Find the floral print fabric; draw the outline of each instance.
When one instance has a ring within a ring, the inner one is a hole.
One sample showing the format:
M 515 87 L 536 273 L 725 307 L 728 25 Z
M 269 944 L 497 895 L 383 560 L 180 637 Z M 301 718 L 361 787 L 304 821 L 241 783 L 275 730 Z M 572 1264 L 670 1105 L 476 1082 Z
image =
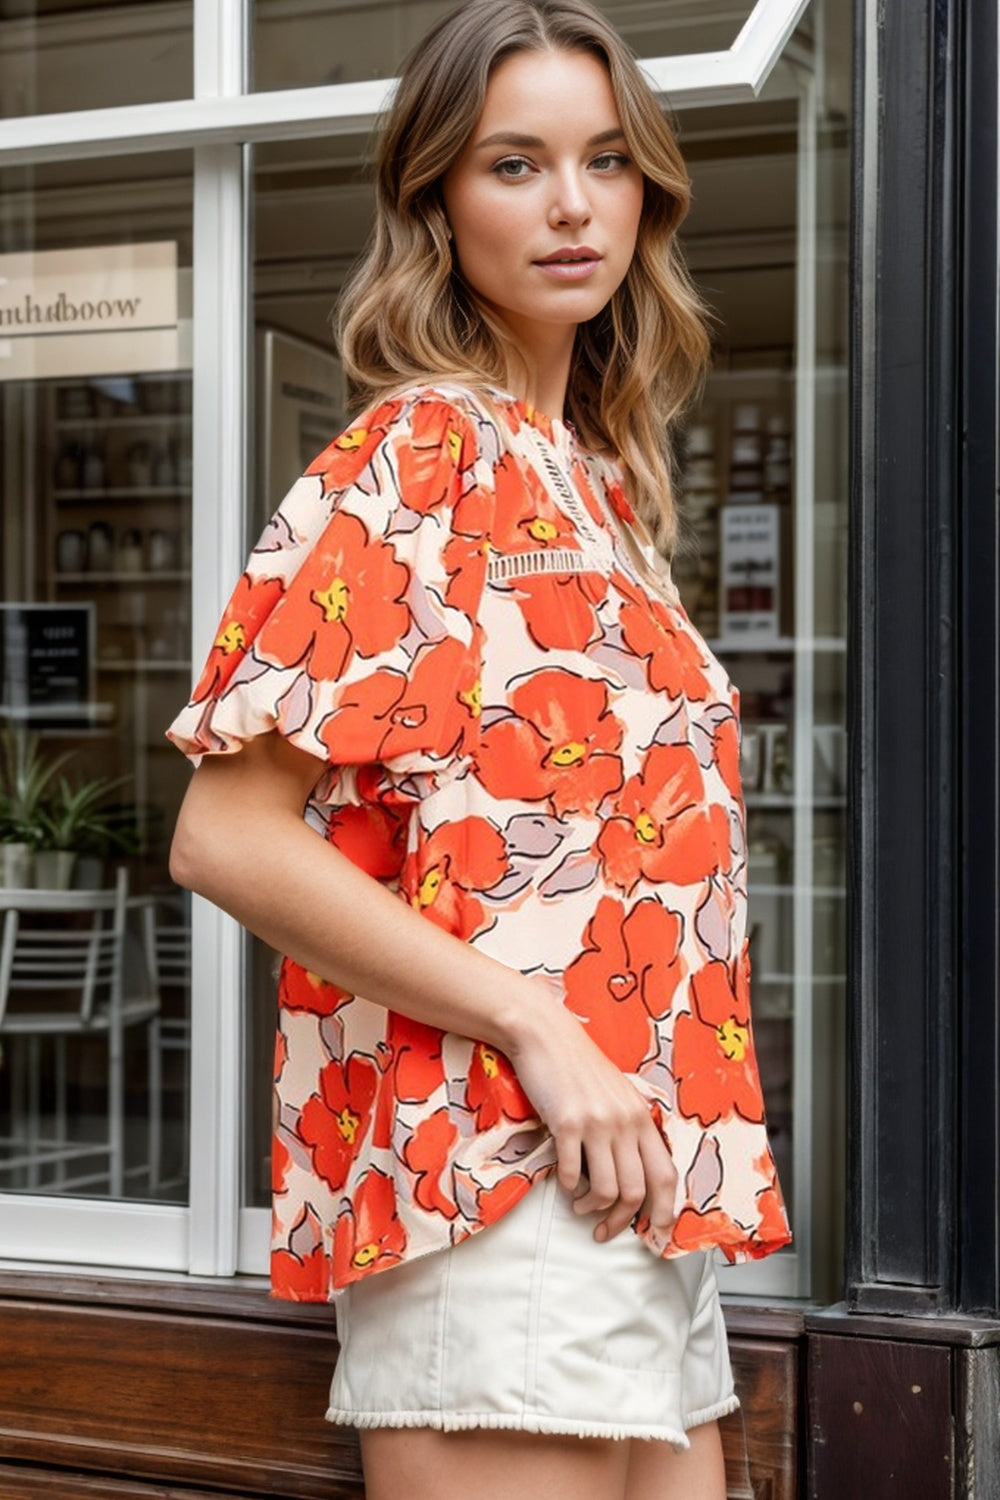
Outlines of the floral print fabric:
M 664 1244 L 640 1216 L 632 1227 L 657 1255 L 720 1246 L 730 1261 L 762 1256 L 789 1242 L 788 1229 L 768 1144 L 749 1013 L 745 822 L 738 775 L 738 702 L 723 670 L 689 623 L 667 577 L 658 588 L 621 534 L 631 518 L 617 468 L 582 448 L 571 429 L 498 392 L 487 399 L 447 388 L 416 390 L 384 402 L 332 443 L 288 494 L 250 556 L 191 700 L 169 732 L 188 755 L 233 752 L 252 736 L 275 729 L 320 762 L 306 818 L 348 857 L 435 924 L 551 987 L 646 1098 L 679 1172 L 675 1227 Z M 494 1222 L 555 1164 L 554 1144 L 499 1049 L 389 1012 L 284 959 L 279 986 L 272 1282 L 278 1296 L 323 1301 L 344 1285 L 458 1241 Z

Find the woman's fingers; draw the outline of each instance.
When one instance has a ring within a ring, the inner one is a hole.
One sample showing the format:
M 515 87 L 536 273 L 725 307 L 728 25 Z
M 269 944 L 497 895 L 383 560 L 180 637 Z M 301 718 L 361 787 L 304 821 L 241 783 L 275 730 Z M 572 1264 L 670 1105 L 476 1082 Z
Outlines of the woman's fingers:
M 649 1116 L 636 1136 L 626 1131 L 606 1143 L 587 1142 L 585 1150 L 589 1171 L 574 1199 L 574 1210 L 580 1214 L 597 1213 L 600 1217 L 594 1236 L 601 1240 L 613 1238 L 628 1226 L 642 1210 L 658 1234 L 667 1235 L 673 1222 L 677 1176 L 667 1146 Z
M 571 1132 L 565 1131 L 556 1135 L 557 1161 L 557 1178 L 563 1189 L 572 1195 L 579 1191 L 583 1168 L 583 1157 L 582 1146 L 579 1136 Z

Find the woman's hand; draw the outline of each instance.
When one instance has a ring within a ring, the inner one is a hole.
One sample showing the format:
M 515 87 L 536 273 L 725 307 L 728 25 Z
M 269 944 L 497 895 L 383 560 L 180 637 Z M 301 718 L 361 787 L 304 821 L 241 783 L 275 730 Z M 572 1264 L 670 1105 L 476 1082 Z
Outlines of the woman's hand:
M 649 1105 L 634 1086 L 586 1035 L 585 1025 L 547 994 L 548 1008 L 535 1009 L 520 1034 L 506 1049 L 524 1090 L 553 1135 L 557 1146 L 557 1175 L 562 1186 L 575 1197 L 575 1211 L 601 1215 L 594 1232 L 597 1240 L 609 1239 L 628 1226 L 639 1211 L 648 1216 L 653 1229 L 666 1239 L 673 1223 L 677 1174 L 665 1142 L 653 1121 Z
M 640 1093 L 586 1034 L 585 1024 L 564 1008 L 548 986 L 502 964 L 420 916 L 385 887 L 358 868 L 303 821 L 303 807 L 325 766 L 274 733 L 249 741 L 238 754 L 205 758 L 193 777 L 179 817 L 171 854 L 171 873 L 176 881 L 206 896 L 281 953 L 353 993 L 431 1026 L 498 1046 L 509 1057 L 528 1096 L 556 1140 L 559 1182 L 576 1197 L 578 1212 L 601 1214 L 594 1235 L 601 1240 L 619 1233 L 641 1209 L 662 1234 L 672 1223 L 676 1175 L 666 1146 Z

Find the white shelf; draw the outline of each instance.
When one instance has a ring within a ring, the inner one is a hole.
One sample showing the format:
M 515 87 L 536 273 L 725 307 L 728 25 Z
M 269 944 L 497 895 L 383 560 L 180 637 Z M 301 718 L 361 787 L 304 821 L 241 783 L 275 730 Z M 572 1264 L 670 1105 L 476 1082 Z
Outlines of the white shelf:
M 170 485 L 166 486 L 117 486 L 113 489 L 99 488 L 58 488 L 53 490 L 53 499 L 58 503 L 76 504 L 91 503 L 96 504 L 128 502 L 140 499 L 162 499 L 188 497 L 191 493 L 190 486 Z
M 188 673 L 191 669 L 191 662 L 187 660 L 159 658 L 144 658 L 127 660 L 98 660 L 98 671 L 112 673 L 147 673 L 151 672 L 174 673 Z
M 173 583 L 190 581 L 190 571 L 165 569 L 129 572 L 103 571 L 59 572 L 53 575 L 55 582 L 67 585 L 105 584 Z
M 777 637 L 769 641 L 749 641 L 736 637 L 714 637 L 706 641 L 712 652 L 721 658 L 739 654 L 745 655 L 842 653 L 846 651 L 846 639 L 839 637 Z

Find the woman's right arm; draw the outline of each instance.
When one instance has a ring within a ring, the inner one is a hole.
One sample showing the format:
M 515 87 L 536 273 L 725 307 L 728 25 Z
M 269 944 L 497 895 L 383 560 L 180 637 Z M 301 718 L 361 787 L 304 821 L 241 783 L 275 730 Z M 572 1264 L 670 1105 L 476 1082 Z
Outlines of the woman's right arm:
M 427 921 L 333 847 L 303 821 L 303 807 L 317 779 L 318 761 L 274 732 L 251 740 L 236 755 L 206 756 L 193 777 L 178 820 L 171 853 L 172 878 L 216 903 L 276 950 L 343 988 L 435 1028 L 495 1044 L 508 1056 L 529 1098 L 556 1139 L 559 1180 L 570 1193 L 579 1193 L 585 1163 L 588 1186 L 577 1199 L 578 1212 L 598 1212 L 597 1239 L 618 1234 L 641 1208 L 663 1236 L 672 1224 L 676 1175 L 667 1148 L 640 1094 L 587 1036 L 583 1026 L 544 984 L 507 967 Z

